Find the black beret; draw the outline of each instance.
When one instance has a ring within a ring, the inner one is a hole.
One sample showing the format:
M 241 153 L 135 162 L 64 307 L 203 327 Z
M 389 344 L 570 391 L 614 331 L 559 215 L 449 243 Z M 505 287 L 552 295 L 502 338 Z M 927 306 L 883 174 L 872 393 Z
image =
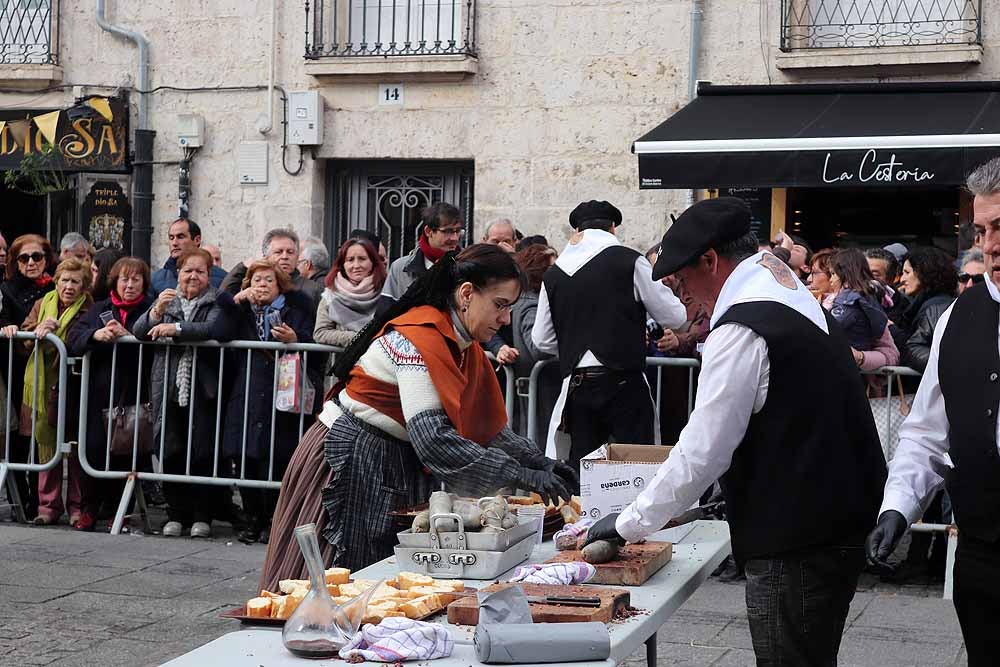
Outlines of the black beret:
M 676 272 L 693 261 L 707 250 L 730 242 L 751 232 L 751 210 L 743 200 L 731 196 L 699 201 L 684 211 L 676 220 L 663 237 L 659 256 L 651 273 L 654 280 L 659 280 Z
M 617 226 L 622 223 L 622 215 L 620 210 L 606 201 L 602 201 L 590 200 L 592 201 L 582 202 L 570 213 L 569 220 L 570 225 L 575 229 L 579 229 L 584 222 L 592 220 L 607 220 L 614 223 Z

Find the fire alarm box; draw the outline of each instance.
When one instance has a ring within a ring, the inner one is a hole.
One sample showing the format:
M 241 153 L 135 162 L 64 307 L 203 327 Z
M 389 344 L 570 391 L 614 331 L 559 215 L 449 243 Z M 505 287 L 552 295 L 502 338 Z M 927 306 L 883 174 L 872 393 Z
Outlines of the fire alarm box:
M 288 145 L 311 146 L 320 145 L 323 141 L 323 112 L 324 108 L 323 99 L 318 91 L 294 91 L 289 94 L 289 103 L 288 137 L 287 141 Z

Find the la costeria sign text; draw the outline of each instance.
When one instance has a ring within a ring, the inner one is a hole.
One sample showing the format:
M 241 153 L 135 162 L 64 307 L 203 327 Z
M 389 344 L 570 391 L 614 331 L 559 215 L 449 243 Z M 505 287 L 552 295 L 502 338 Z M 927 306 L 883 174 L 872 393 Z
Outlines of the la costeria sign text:
M 52 167 L 68 171 L 92 171 L 121 172 L 128 171 L 128 105 L 118 98 L 108 98 L 114 119 L 110 122 L 96 113 L 91 117 L 70 119 L 65 112 L 60 115 L 56 133 L 55 151 L 51 153 Z M 20 145 L 6 124 L 0 132 L 0 169 L 17 169 L 26 155 L 41 152 L 45 147 L 45 138 L 32 122 L 26 145 Z M 15 121 L 43 114 L 50 110 L 19 110 L 0 110 L 0 120 Z
M 823 163 L 822 179 L 825 184 L 882 184 L 931 182 L 935 177 L 935 173 L 914 165 L 909 165 L 898 159 L 895 153 L 880 156 L 875 149 L 866 151 L 860 160 L 852 163 L 838 164 L 835 160 L 837 154 L 828 152 Z

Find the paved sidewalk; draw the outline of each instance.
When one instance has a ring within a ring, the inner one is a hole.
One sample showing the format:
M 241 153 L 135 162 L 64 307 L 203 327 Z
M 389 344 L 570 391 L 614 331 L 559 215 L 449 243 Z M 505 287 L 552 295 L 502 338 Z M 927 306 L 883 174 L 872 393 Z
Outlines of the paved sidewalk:
M 239 627 L 237 622 L 217 618 L 219 610 L 241 603 L 255 592 L 259 570 L 264 557 L 264 545 L 244 546 L 230 536 L 208 540 L 140 535 L 111 536 L 101 533 L 79 533 L 64 527 L 30 527 L 0 522 L 0 665 L 111 666 L 157 665 Z M 960 632 L 951 603 L 940 599 L 941 587 L 884 585 L 866 577 L 854 601 L 841 651 L 841 665 L 965 665 Z M 708 581 L 659 633 L 659 664 L 697 666 L 754 665 L 743 599 L 743 585 Z M 635 654 L 626 664 L 630 667 L 644 666 L 644 654 Z

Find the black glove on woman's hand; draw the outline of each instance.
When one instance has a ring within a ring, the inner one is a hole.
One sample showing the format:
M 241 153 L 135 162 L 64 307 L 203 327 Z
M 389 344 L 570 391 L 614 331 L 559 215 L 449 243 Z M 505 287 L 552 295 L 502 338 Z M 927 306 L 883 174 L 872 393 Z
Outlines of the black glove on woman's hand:
M 551 459 L 547 459 L 546 470 L 553 472 L 567 482 L 571 492 L 578 493 L 580 487 L 579 476 L 574 468 L 562 461 Z
M 874 567 L 888 573 L 892 573 L 896 569 L 886 560 L 893 552 L 908 528 L 908 524 L 904 516 L 896 510 L 887 510 L 879 516 L 876 526 L 867 537 L 865 544 L 865 549 L 868 562 Z
M 586 539 L 583 546 L 585 547 L 595 541 L 604 541 L 617 542 L 620 546 L 624 546 L 626 541 L 618 532 L 616 528 L 616 523 L 619 513 L 613 513 L 607 515 L 599 520 L 589 528 Z
M 553 472 L 528 468 L 522 468 L 521 477 L 516 481 L 518 486 L 539 494 L 546 505 L 552 500 L 554 504 L 558 504 L 560 497 L 568 503 L 572 495 L 565 482 L 561 477 Z

